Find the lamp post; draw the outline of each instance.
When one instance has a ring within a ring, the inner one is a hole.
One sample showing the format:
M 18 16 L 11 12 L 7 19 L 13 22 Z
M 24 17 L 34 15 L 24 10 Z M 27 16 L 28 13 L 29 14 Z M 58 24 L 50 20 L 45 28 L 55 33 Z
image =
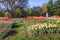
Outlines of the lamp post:
M 46 18 L 47 26 L 48 28 L 48 13 L 46 13 Z
M 48 13 L 46 13 L 46 17 L 48 20 Z

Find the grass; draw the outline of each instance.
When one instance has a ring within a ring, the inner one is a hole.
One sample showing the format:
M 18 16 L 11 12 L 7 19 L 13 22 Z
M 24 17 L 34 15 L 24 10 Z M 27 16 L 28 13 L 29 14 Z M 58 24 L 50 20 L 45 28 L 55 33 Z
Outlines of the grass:
M 8 36 L 10 37 L 5 38 L 5 40 L 9 40 L 7 39 L 12 40 L 19 40 L 17 39 L 21 40 L 20 39 L 25 37 L 25 29 L 23 27 L 19 27 L 19 28 L 12 29 L 17 31 L 17 34 L 13 36 Z

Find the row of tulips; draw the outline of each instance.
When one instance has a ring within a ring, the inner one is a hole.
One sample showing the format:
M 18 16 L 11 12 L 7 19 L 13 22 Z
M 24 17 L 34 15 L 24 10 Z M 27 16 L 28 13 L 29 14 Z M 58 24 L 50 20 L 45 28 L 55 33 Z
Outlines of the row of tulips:
M 24 19 L 26 20 L 43 20 L 47 17 L 42 17 L 44 16 L 40 17 L 28 17 Z
M 31 25 L 27 27 L 28 31 L 31 30 L 36 30 L 46 28 L 53 28 L 58 26 L 55 24 L 47 23 L 49 24 L 45 23 L 42 23 L 44 24 L 39 24 Z
M 10 27 L 11 29 L 11 24 L 13 24 L 13 21 L 4 21 L 0 22 L 0 28 L 8 27 L 9 28 Z
M 34 21 L 27 21 L 27 23 L 25 23 L 26 25 L 27 32 L 31 35 L 35 36 L 36 35 L 41 35 L 54 33 L 60 33 L 60 19 L 46 19 L 48 20 L 44 20 L 36 21 L 38 20 Z
M 11 20 L 11 18 L 1 17 L 0 16 L 0 20 L 5 20 L 6 21 Z
M 30 34 L 35 36 L 36 35 L 48 34 L 53 33 L 59 33 L 60 32 L 60 28 L 56 26 L 58 25 L 54 24 L 48 23 L 50 24 L 43 23 L 45 24 L 37 24 L 28 26 L 27 29 L 28 33 L 30 33 Z
M 43 20 L 47 18 L 60 18 L 60 16 L 54 16 L 50 17 L 41 16 L 37 17 L 28 17 L 24 19 L 27 20 Z

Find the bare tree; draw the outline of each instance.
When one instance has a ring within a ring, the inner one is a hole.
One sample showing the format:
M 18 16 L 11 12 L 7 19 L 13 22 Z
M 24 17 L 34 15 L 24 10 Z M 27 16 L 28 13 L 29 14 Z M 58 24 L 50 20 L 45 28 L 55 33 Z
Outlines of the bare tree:
M 28 0 L 0 0 L 0 3 L 3 3 L 3 4 L 6 7 L 6 9 L 10 10 L 9 9 L 14 9 L 15 6 L 21 7 L 20 8 L 25 8 L 28 2 Z M 15 5 L 15 3 L 17 4 Z M 17 2 L 17 3 L 16 2 Z

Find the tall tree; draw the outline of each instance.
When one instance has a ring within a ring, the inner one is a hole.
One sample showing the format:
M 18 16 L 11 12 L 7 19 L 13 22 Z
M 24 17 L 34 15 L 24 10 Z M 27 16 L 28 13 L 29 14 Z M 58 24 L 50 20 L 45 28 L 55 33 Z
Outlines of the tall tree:
M 31 9 L 33 8 L 28 8 L 30 9 L 26 9 L 28 10 L 26 11 L 28 16 L 34 16 L 32 14 L 35 12 Z
M 45 16 L 47 11 L 47 7 L 46 4 L 43 4 L 40 11 L 39 10 L 40 14 L 40 15 Z
M 9 13 L 8 11 L 6 12 L 5 13 L 4 17 L 12 18 L 11 17 L 10 11 Z
M 60 0 L 57 0 L 54 4 L 54 11 L 55 9 L 54 14 L 55 15 L 60 15 Z
M 38 6 L 34 6 L 32 9 L 33 11 L 34 9 L 34 11 L 33 15 L 36 16 L 40 16 L 39 10 L 42 8 Z
M 52 9 L 53 5 L 53 0 L 49 0 L 49 2 L 47 4 L 47 12 L 50 14 L 48 15 L 53 15 Z

